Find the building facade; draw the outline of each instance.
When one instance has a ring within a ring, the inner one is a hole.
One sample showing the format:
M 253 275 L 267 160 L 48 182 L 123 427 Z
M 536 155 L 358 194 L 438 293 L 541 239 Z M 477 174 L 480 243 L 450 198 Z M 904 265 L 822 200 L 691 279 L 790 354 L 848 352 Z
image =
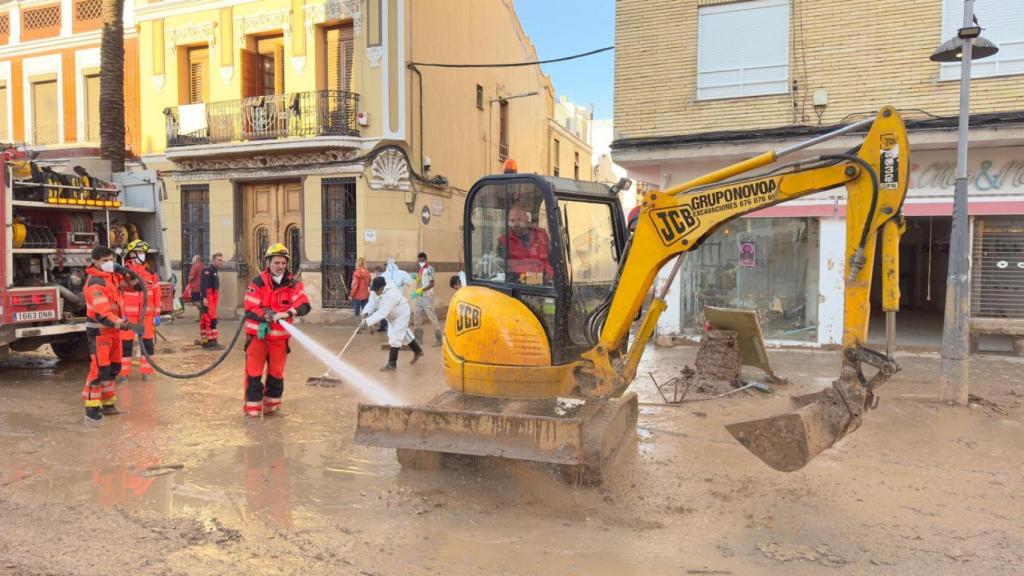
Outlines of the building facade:
M 40 160 L 56 160 L 74 157 L 98 157 L 99 124 L 101 0 L 20 0 L 0 3 L 0 144 L 23 145 L 39 152 Z M 127 0 L 125 12 L 125 94 L 126 148 L 130 154 L 139 152 L 138 37 L 134 30 L 133 3 Z
M 549 80 L 537 66 L 506 68 L 449 68 L 435 64 L 534 61 L 537 53 L 519 25 L 511 0 L 462 0 L 428 3 L 405 0 L 226 0 L 206 4 L 183 0 L 138 3 L 143 139 L 146 163 L 161 168 L 166 181 L 169 244 L 177 265 L 197 254 L 223 253 L 228 262 L 223 272 L 225 308 L 237 307 L 241 290 L 259 268 L 266 245 L 280 241 L 288 245 L 314 304 L 314 316 L 327 321 L 348 306 L 348 285 L 357 257 L 364 257 L 371 269 L 391 258 L 413 272 L 417 252 L 426 251 L 438 272 L 439 303 L 449 296 L 447 277 L 462 269 L 463 197 L 483 174 L 500 172 L 504 159 L 514 157 L 521 171 L 551 173 L 551 131 L 556 96 Z
M 962 21 L 963 2 L 955 0 L 911 0 L 894 4 L 877 0 L 801 2 L 796 0 L 717 0 L 655 1 L 621 0 L 617 3 L 615 134 L 612 157 L 636 178 L 662 189 L 767 150 L 785 147 L 871 113 L 887 103 L 899 108 L 907 121 L 912 149 L 910 189 L 904 211 L 909 227 L 901 245 L 901 341 L 929 345 L 940 343 L 952 205 L 959 99 L 959 64 L 938 64 L 927 58 L 941 42 L 954 36 Z M 687 257 L 659 329 L 664 333 L 699 333 L 704 305 L 756 308 L 770 339 L 823 346 L 841 342 L 846 190 L 836 189 L 764 210 L 730 223 Z M 985 36 L 1001 47 L 998 55 L 974 62 L 971 87 L 970 214 L 972 229 L 972 325 L 977 335 L 985 334 L 985 323 L 1024 325 L 1024 114 L 1024 11 L 1013 0 L 993 0 L 975 5 Z M 846 151 L 861 139 L 856 135 L 837 139 L 807 153 Z M 663 25 L 649 26 L 651 13 L 657 13 Z

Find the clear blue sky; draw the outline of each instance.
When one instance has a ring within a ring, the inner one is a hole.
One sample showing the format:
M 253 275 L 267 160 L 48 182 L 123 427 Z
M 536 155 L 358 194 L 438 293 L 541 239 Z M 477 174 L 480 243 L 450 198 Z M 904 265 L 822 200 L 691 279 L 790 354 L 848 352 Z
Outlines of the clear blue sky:
M 530 37 L 541 60 L 561 57 L 614 45 L 614 0 L 514 0 L 514 4 L 524 30 Z M 614 51 L 609 51 L 597 55 L 543 66 L 544 72 L 550 76 L 558 95 L 565 95 L 579 105 L 595 104 L 595 119 L 612 119 Z

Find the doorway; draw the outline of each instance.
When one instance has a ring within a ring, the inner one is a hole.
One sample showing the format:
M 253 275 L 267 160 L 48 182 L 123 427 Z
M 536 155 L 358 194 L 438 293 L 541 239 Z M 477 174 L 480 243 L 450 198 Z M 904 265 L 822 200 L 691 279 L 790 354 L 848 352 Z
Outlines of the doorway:
M 243 185 L 243 193 L 246 239 L 246 264 L 251 276 L 263 269 L 263 255 L 269 246 L 279 242 L 285 244 L 291 253 L 291 263 L 293 272 L 297 272 L 301 257 L 302 191 L 302 182 L 295 181 L 249 183 Z

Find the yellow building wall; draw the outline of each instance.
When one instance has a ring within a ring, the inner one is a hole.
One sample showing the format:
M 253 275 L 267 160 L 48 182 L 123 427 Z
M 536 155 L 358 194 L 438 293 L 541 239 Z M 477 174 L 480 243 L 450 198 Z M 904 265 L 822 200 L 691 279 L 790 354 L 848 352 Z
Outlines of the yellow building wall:
M 797 82 L 798 90 L 792 94 L 696 101 L 697 39 L 698 7 L 698 0 L 617 0 L 616 7 L 615 103 L 614 108 L 616 139 L 818 123 L 810 97 L 816 89 L 827 89 L 830 101 L 820 121 L 826 125 L 841 121 L 847 114 L 870 111 L 888 103 L 902 109 L 918 108 L 942 117 L 958 114 L 959 81 L 939 81 L 940 65 L 927 58 L 944 39 L 941 35 L 942 3 L 937 0 L 908 0 L 897 2 L 878 0 L 818 0 L 811 2 L 791 0 L 789 80 Z M 971 79 L 971 113 L 1020 109 L 1024 104 L 1021 75 Z

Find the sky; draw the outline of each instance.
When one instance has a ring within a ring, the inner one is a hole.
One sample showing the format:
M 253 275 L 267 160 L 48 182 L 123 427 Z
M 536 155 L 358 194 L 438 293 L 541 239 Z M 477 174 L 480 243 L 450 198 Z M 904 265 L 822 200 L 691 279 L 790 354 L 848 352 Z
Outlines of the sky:
M 561 57 L 614 45 L 614 0 L 514 0 L 514 5 L 524 30 L 530 37 L 541 60 Z M 594 119 L 612 119 L 614 50 L 588 57 L 542 66 L 544 72 L 549 75 L 559 96 L 565 95 L 578 105 L 594 104 Z

